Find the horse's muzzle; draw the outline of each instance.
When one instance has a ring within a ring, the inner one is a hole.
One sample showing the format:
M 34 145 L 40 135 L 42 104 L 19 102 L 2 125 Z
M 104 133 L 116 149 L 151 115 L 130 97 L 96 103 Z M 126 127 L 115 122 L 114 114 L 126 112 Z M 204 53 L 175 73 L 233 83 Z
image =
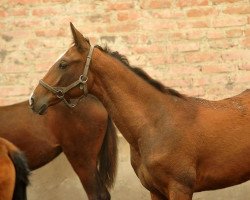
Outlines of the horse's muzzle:
M 46 114 L 45 113 L 46 111 L 48 107 L 49 106 L 45 103 L 39 102 L 35 102 L 35 98 L 33 94 L 31 94 L 31 96 L 29 98 L 29 106 L 33 111 L 34 112 L 40 115 Z

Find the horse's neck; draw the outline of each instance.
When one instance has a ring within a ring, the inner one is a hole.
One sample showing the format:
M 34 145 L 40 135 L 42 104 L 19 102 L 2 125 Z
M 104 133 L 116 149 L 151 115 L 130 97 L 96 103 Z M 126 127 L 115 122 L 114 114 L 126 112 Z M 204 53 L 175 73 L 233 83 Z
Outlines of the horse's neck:
M 92 93 L 100 99 L 108 111 L 118 128 L 127 140 L 132 143 L 138 139 L 144 132 L 149 130 L 157 120 L 161 119 L 163 115 L 167 114 L 168 107 L 167 103 L 171 101 L 170 98 L 154 88 L 139 77 L 122 64 L 121 62 L 97 50 L 96 50 L 93 58 L 92 65 L 90 69 L 93 75 L 94 83 L 90 92 Z

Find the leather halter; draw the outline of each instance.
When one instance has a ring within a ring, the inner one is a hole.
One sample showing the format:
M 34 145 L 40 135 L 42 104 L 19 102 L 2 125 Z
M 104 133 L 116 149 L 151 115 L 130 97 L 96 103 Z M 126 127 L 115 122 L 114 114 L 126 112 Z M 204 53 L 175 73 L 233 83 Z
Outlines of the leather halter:
M 84 68 L 83 74 L 81 75 L 80 75 L 79 79 L 68 86 L 64 87 L 55 87 L 51 86 L 43 81 L 44 80 L 40 80 L 39 83 L 40 84 L 45 88 L 54 94 L 65 103 L 68 107 L 72 108 L 76 106 L 82 98 L 88 94 L 87 83 L 88 79 L 87 74 L 88 76 L 88 71 L 90 64 L 92 56 L 93 50 L 94 50 L 94 46 L 90 46 L 90 49 L 87 58 Z M 65 94 L 70 90 L 78 86 L 79 84 L 79 88 L 84 91 L 84 94 L 78 98 L 76 103 L 72 103 L 68 102 L 65 98 Z

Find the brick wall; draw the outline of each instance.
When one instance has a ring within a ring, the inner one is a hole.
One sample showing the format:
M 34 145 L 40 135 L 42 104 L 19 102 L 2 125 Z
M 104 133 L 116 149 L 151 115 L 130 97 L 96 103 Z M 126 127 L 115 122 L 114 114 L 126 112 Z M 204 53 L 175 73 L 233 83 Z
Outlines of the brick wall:
M 39 80 L 62 52 L 67 49 L 71 41 L 69 22 L 73 22 L 84 35 L 89 37 L 92 43 L 105 44 L 125 55 L 129 58 L 131 64 L 144 68 L 149 74 L 181 92 L 190 95 L 211 99 L 218 99 L 234 95 L 250 87 L 250 0 L 143 0 L 139 1 L 125 0 L 92 0 L 0 0 L 0 105 L 10 104 L 27 98 L 30 93 Z

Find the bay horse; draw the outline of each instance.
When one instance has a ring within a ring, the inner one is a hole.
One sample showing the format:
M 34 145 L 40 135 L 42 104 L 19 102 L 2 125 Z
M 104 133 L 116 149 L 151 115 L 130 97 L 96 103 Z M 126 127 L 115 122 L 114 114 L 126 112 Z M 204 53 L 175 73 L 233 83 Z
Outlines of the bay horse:
M 101 103 L 94 96 L 89 97 L 80 102 L 76 109 L 70 109 L 62 103 L 58 104 L 53 108 L 48 110 L 47 114 L 43 116 L 35 115 L 29 108 L 29 102 L 26 101 L 12 105 L 0 107 L 0 137 L 6 138 L 17 146 L 26 154 L 29 166 L 33 170 L 45 165 L 51 161 L 63 151 L 80 180 L 90 200 L 105 200 L 110 199 L 110 195 L 109 190 L 112 186 L 115 178 L 116 170 L 117 151 L 116 130 L 106 111 Z
M 76 98 L 89 93 L 97 97 L 103 104 L 117 127 L 130 145 L 131 153 L 131 163 L 143 186 L 149 190 L 153 200 L 191 200 L 194 192 L 224 188 L 247 181 L 250 177 L 250 91 L 248 90 L 234 97 L 217 101 L 211 101 L 199 98 L 189 97 L 165 86 L 152 78 L 142 70 L 131 66 L 125 57 L 121 56 L 118 52 L 111 52 L 99 46 L 91 47 L 90 43 L 71 23 L 71 27 L 74 43 L 66 52 L 51 68 L 36 88 L 31 99 L 32 109 L 36 112 L 44 113 L 47 107 L 56 104 L 62 100 L 68 101 L 72 98 Z
M 27 196 L 26 189 L 29 183 L 29 181 L 28 177 L 30 173 L 29 170 L 25 155 L 13 144 L 10 142 L 2 138 L 0 138 L 0 200 L 26 200 Z

